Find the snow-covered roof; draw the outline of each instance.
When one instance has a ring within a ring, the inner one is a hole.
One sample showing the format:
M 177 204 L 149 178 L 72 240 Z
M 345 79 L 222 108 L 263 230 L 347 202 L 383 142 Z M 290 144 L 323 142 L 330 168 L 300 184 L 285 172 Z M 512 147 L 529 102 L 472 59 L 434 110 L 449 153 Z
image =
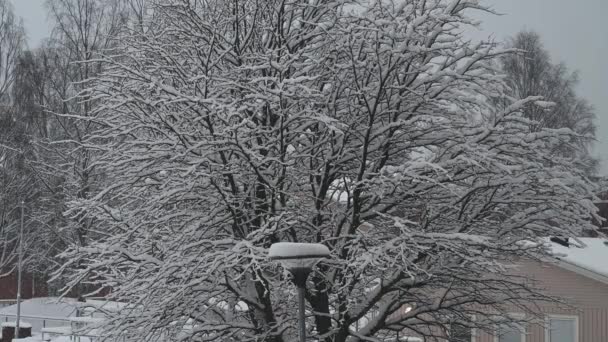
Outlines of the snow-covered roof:
M 74 306 L 75 300 L 68 298 L 46 297 L 39 297 L 41 298 L 36 298 L 24 300 L 21 303 L 21 315 L 26 316 L 32 316 L 53 319 L 51 318 L 64 319 L 76 315 L 76 307 Z M 0 316 L 15 316 L 17 313 L 17 304 L 9 306 L 0 309 Z
M 557 259 L 559 260 L 558 265 L 570 270 L 581 273 L 594 279 L 608 283 L 608 241 L 602 238 L 577 238 L 581 243 L 576 243 L 578 242 L 570 238 L 568 247 L 552 241 L 551 248 Z

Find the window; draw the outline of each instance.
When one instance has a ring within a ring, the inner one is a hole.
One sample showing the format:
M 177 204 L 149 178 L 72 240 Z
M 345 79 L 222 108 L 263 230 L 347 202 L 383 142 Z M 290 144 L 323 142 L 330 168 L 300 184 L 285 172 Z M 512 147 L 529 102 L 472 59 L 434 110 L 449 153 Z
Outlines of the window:
M 473 341 L 473 333 L 472 329 L 464 325 L 458 324 L 453 322 L 450 326 L 449 338 L 449 342 L 469 342 Z
M 476 342 L 477 339 L 476 336 L 477 331 L 474 327 L 474 322 L 476 321 L 476 317 L 473 315 L 468 315 L 465 317 L 446 317 L 448 321 L 447 342 Z
M 566 316 L 556 315 L 548 317 L 547 327 L 546 334 L 546 342 L 578 342 L 578 316 Z
M 516 323 L 525 321 L 525 315 L 521 313 L 509 313 L 508 316 L 514 322 L 507 324 L 505 323 L 498 326 L 495 331 L 494 338 L 494 342 L 526 342 L 526 326 L 522 323 Z
M 494 342 L 525 342 L 526 335 L 525 334 L 525 329 L 522 327 L 515 327 L 517 326 L 503 324 L 498 328 L 496 332 Z

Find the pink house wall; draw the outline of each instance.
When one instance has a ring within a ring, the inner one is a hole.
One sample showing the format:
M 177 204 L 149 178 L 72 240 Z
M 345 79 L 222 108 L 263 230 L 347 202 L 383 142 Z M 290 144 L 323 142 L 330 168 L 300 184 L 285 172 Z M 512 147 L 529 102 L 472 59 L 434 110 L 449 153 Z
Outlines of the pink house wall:
M 540 286 L 546 289 L 547 293 L 561 297 L 567 300 L 577 308 L 577 310 L 567 310 L 561 309 L 556 306 L 545 306 L 541 308 L 546 315 L 555 314 L 578 316 L 578 342 L 608 342 L 608 284 L 598 281 L 549 263 L 528 262 L 523 262 L 518 272 L 529 276 L 538 281 Z M 532 325 L 527 327 L 526 342 L 545 342 L 545 328 L 539 325 Z M 493 336 L 481 332 L 474 342 L 494 342 Z

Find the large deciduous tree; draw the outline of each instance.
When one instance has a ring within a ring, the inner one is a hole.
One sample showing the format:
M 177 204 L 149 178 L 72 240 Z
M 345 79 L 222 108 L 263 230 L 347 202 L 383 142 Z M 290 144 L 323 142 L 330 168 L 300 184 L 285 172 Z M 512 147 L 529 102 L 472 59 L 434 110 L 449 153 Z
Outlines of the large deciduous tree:
M 593 188 L 568 155 L 551 155 L 554 148 L 578 139 L 572 131 L 541 127 L 524 113 L 535 106 L 546 107 L 539 96 L 511 102 L 501 77 L 493 73 L 494 59 L 504 53 L 490 44 L 474 44 L 462 38 L 463 27 L 475 23 L 466 16 L 471 9 L 484 10 L 477 0 L 390 1 L 309 0 L 160 0 L 147 12 L 155 20 L 146 30 L 126 30 L 119 44 L 105 60 L 107 68 L 89 84 L 82 100 L 95 99 L 97 105 L 84 115 L 99 129 L 82 143 L 96 156 L 94 168 L 112 182 L 70 203 L 69 216 L 91 222 L 98 240 L 66 252 L 62 274 L 112 290 L 109 298 L 130 303 L 107 322 L 106 335 L 131 340 L 290 341 L 296 336 L 295 292 L 281 268 L 265 258 L 269 244 L 279 241 L 320 242 L 331 248 L 331 260 L 316 267 L 306 291 L 308 330 L 312 338 L 329 342 L 389 340 L 400 334 L 444 336 L 452 323 L 483 328 L 505 317 L 505 305 L 533 312 L 528 304 L 550 299 L 527 283 L 505 271 L 515 258 L 540 258 L 548 253 L 540 236 L 570 236 L 591 225 Z M 500 97 L 505 106 L 494 105 Z

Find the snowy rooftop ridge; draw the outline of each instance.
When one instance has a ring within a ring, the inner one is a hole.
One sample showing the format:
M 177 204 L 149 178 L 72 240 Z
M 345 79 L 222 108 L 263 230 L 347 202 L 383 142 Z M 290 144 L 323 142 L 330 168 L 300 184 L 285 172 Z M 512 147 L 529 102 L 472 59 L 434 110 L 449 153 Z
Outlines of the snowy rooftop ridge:
M 574 266 L 596 275 L 598 275 L 601 281 L 608 281 L 608 246 L 606 243 L 608 241 L 602 238 L 576 238 L 583 244 L 579 244 L 571 239 L 568 247 L 553 241 L 550 242 L 552 251 L 557 259 L 565 266 Z

